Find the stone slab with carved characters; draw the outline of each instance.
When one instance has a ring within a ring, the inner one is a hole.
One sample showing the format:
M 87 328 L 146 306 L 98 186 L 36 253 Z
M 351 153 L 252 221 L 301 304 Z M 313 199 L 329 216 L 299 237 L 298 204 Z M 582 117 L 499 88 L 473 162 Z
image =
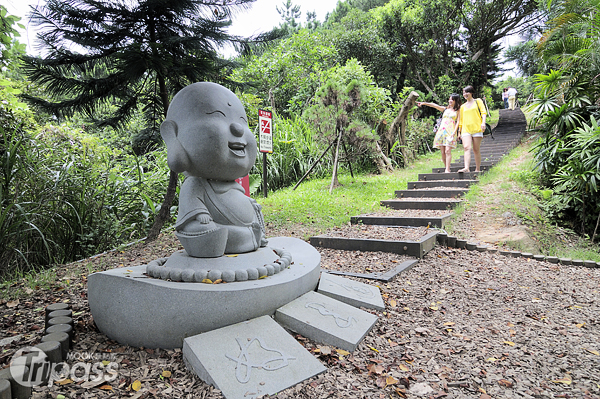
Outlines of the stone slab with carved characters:
M 379 288 L 342 277 L 322 272 L 317 291 L 318 292 L 356 307 L 363 307 L 373 309 L 382 310 L 386 309 Z
M 290 330 L 309 338 L 313 341 L 332 346 L 348 351 L 353 352 L 365 336 L 373 327 L 377 320 L 377 316 L 327 296 L 312 291 L 283 306 L 276 311 L 275 318 L 282 325 Z
M 240 398 L 251 399 L 260 397 L 266 394 L 273 395 L 302 381 L 326 371 L 326 367 L 293 338 L 289 333 L 268 315 L 184 339 L 183 354 L 186 364 L 204 381 L 220 389 L 225 397 L 229 399 Z

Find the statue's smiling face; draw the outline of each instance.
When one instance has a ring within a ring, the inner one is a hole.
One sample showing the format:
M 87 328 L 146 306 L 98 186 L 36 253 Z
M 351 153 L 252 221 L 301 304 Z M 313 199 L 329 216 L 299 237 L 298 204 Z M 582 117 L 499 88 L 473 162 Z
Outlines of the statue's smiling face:
M 183 121 L 178 121 L 178 139 L 187 153 L 191 163 L 188 174 L 209 179 L 231 181 L 248 174 L 256 159 L 257 153 L 257 144 L 254 136 L 249 129 L 246 114 L 242 104 L 236 96 L 224 87 L 213 85 L 209 93 L 203 93 L 196 98 L 192 97 L 187 100 L 199 100 L 193 104 L 187 104 L 188 113 L 184 116 Z

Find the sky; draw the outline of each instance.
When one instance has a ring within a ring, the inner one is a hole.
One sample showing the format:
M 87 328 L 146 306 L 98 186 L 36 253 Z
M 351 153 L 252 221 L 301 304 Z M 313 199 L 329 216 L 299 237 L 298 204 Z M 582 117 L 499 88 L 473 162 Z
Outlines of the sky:
M 268 31 L 273 27 L 279 25 L 281 19 L 276 9 L 276 5 L 282 7 L 286 0 L 256 0 L 250 9 L 242 13 L 238 13 L 234 18 L 233 23 L 229 30 L 231 34 L 243 36 L 249 36 Z M 32 28 L 25 17 L 30 10 L 29 5 L 43 4 L 45 0 L 3 0 L 3 3 L 7 8 L 9 14 L 18 16 L 22 18 L 19 22 L 26 26 L 27 32 L 22 32 L 21 37 L 19 41 L 28 45 L 28 53 L 33 52 L 35 35 Z M 305 23 L 307 11 L 316 11 L 318 21 L 323 22 L 327 13 L 335 9 L 338 0 L 292 0 L 292 3 L 300 5 L 301 16 L 300 21 Z

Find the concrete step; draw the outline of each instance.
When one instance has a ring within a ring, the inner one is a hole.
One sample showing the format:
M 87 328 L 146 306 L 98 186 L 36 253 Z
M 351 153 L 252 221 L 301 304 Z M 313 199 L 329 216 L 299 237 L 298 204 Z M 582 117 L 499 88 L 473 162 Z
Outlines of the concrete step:
M 480 164 L 482 166 L 495 166 L 501 160 L 482 160 Z M 452 166 L 464 165 L 464 160 L 462 156 L 455 160 L 451 163 L 451 167 Z M 474 157 L 471 157 L 471 164 L 475 166 L 475 161 Z
M 283 328 L 269 316 L 261 317 L 186 338 L 183 344 L 183 355 L 185 364 L 205 382 L 218 388 L 226 399 L 253 398 L 276 393 L 326 371 L 326 367 Z
M 365 239 L 337 237 L 331 237 L 323 235 L 310 237 L 310 244 L 315 247 L 330 248 L 340 250 L 377 252 L 377 251 L 394 253 L 407 255 L 419 258 L 421 258 L 435 246 L 437 231 L 426 234 L 417 241 L 401 241 L 378 239 Z
M 477 184 L 477 180 L 469 180 L 466 179 L 462 180 L 437 180 L 427 181 L 407 182 L 407 189 L 417 189 L 439 187 L 469 188 L 473 184 Z
M 503 142 L 501 143 L 481 143 L 480 149 L 484 149 L 505 150 L 514 148 L 518 143 L 507 142 Z
M 475 179 L 484 172 L 453 172 L 451 173 L 436 173 L 418 174 L 418 181 L 444 180 L 473 180 Z
M 395 196 L 398 198 L 422 198 L 426 197 L 433 198 L 455 198 L 462 197 L 470 189 L 466 188 L 445 188 L 447 189 L 430 190 L 426 189 L 400 190 L 395 191 Z
M 456 172 L 464 167 L 464 164 L 457 164 L 453 166 L 452 162 L 450 168 L 451 172 Z M 441 168 L 434 168 L 432 169 L 432 173 L 436 174 L 437 173 L 445 173 L 445 168 L 443 167 L 439 167 Z M 480 167 L 482 171 L 488 171 L 492 166 L 485 165 L 481 165 Z M 472 162 L 473 167 L 474 169 L 475 164 L 476 163 Z
M 485 157 L 490 157 L 501 158 L 505 156 L 508 152 L 509 151 L 504 152 L 498 151 L 488 151 L 483 149 L 482 148 L 480 153 L 483 159 Z M 470 152 L 473 157 L 474 153 L 472 150 L 471 152 Z M 462 156 L 464 155 L 464 151 L 461 155 Z
M 348 351 L 353 352 L 366 335 L 374 326 L 378 318 L 377 316 L 340 301 L 324 294 L 311 291 L 276 310 L 275 318 L 278 323 L 289 330 L 322 344 L 329 345 Z M 342 284 L 351 284 L 351 280 L 346 279 Z
M 481 158 L 481 162 L 487 162 L 496 163 L 500 162 L 503 156 L 482 156 Z M 457 163 L 464 163 L 464 158 L 465 157 L 461 156 L 453 162 Z M 471 157 L 471 162 L 475 164 L 475 158 L 473 154 Z
M 497 164 L 499 162 L 497 161 L 483 161 L 482 159 L 480 166 L 484 166 L 491 167 Z M 451 163 L 451 167 L 458 166 L 464 166 L 464 162 L 460 162 L 456 160 L 455 161 Z M 475 161 L 472 157 L 471 161 L 471 165 L 475 165 Z M 458 158 L 461 159 L 462 157 Z
M 449 212 L 439 217 L 409 217 L 387 216 L 373 216 L 365 215 L 353 216 L 350 220 L 351 224 L 377 225 L 396 226 L 414 226 L 412 227 L 428 226 L 438 228 L 443 228 L 445 221 L 451 217 L 453 213 Z
M 520 137 L 519 139 L 503 140 L 499 140 L 485 141 L 481 143 L 481 148 L 487 147 L 491 148 L 498 147 L 498 148 L 503 147 L 514 147 L 520 144 Z
M 379 201 L 381 205 L 394 209 L 420 209 L 443 210 L 449 210 L 455 208 L 462 200 L 450 199 L 445 200 L 433 198 L 422 198 L 417 200 L 396 199 Z
M 362 307 L 370 309 L 381 310 L 385 310 L 385 305 L 379 288 L 371 285 L 337 276 L 330 274 L 331 270 L 328 270 L 322 274 L 317 288 L 317 292 L 358 308 Z

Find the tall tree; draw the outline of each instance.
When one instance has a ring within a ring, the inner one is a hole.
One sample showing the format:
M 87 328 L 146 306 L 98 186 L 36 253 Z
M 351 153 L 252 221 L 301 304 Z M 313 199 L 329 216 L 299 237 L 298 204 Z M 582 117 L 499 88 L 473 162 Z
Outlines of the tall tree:
M 281 8 L 278 6 L 276 6 L 276 9 L 284 23 L 292 24 L 296 27 L 296 20 L 300 18 L 301 14 L 301 5 L 295 5 L 291 0 L 287 0 L 281 4 Z
M 391 87 L 390 76 L 393 71 L 398 69 L 400 57 L 394 53 L 388 44 L 383 38 L 378 25 L 370 13 L 353 8 L 339 23 L 330 24 L 330 29 L 333 33 L 332 42 L 337 50 L 340 64 L 345 64 L 347 60 L 354 59 L 358 60 L 373 76 L 377 85 L 387 87 Z
M 579 73 L 586 72 L 591 76 L 595 76 L 600 73 L 600 0 L 577 0 L 569 1 L 559 0 L 547 2 L 549 17 L 547 24 L 547 29 L 542 36 L 539 42 L 538 47 L 545 61 L 550 63 L 554 68 L 565 68 L 575 70 Z M 596 77 L 592 81 L 597 82 Z
M 463 15 L 462 23 L 466 30 L 463 36 L 466 51 L 463 60 L 465 64 L 462 84 L 471 84 L 477 88 L 488 84 L 499 70 L 496 61 L 500 48 L 497 41 L 511 34 L 518 34 L 526 32 L 539 23 L 544 15 L 537 0 L 499 0 L 495 1 L 483 0 L 467 0 L 460 10 Z
M 306 110 L 305 116 L 315 127 L 321 137 L 329 144 L 333 152 L 333 171 L 330 192 L 338 185 L 338 164 L 343 152 L 347 159 L 369 156 L 375 153 L 375 146 L 377 135 L 370 125 L 373 121 L 375 115 L 379 115 L 387 100 L 387 92 L 383 89 L 374 86 L 372 76 L 355 60 L 349 60 L 345 65 L 334 67 L 325 72 L 324 81 L 314 97 L 312 106 Z
M 537 49 L 537 42 L 533 40 L 529 40 L 510 46 L 505 50 L 504 55 L 505 61 L 514 62 L 522 75 L 525 76 L 532 76 L 544 72 L 544 65 L 542 59 L 541 59 Z
M 255 57 L 250 57 L 245 66 L 234 71 L 231 78 L 236 81 L 247 83 L 254 87 L 254 93 L 266 100 L 273 110 L 283 116 L 301 112 L 307 105 L 320 85 L 319 79 L 323 72 L 335 65 L 337 58 L 335 49 L 331 44 L 331 35 L 325 30 L 310 31 L 306 29 L 302 29 L 297 33 L 280 41 L 267 52 Z
M 433 95 L 436 101 L 444 101 L 435 89 L 440 77 L 445 75 L 455 77 L 461 73 L 457 69 L 456 61 L 459 48 L 458 35 L 461 24 L 460 8 L 464 0 L 392 0 L 382 7 L 373 10 L 372 14 L 380 27 L 383 39 L 388 43 L 393 52 L 397 57 L 397 68 L 394 74 L 395 86 L 393 91 L 399 93 L 407 84 L 420 88 Z
M 479 88 L 487 84 L 499 70 L 496 61 L 500 48 L 498 40 L 508 35 L 525 31 L 538 22 L 541 15 L 537 6 L 537 0 L 391 0 L 384 6 L 371 10 L 380 28 L 384 39 L 401 60 L 396 75 L 397 88 L 401 89 L 407 82 L 426 91 L 439 101 L 444 101 L 436 90 L 437 86 L 445 86 L 439 77 L 448 76 L 456 88 L 470 83 Z
M 354 9 L 366 12 L 370 10 L 384 5 L 391 0 L 342 0 L 337 2 L 336 8 L 332 12 L 327 14 L 325 24 L 326 26 L 341 21 L 350 11 Z
M 189 83 L 205 80 L 217 80 L 219 71 L 226 63 L 218 58 L 217 48 L 226 42 L 243 43 L 243 39 L 229 35 L 226 31 L 234 12 L 247 8 L 255 0 L 172 0 L 168 1 L 146 0 L 119 0 L 107 1 L 85 0 L 48 0 L 45 5 L 32 8 L 31 21 L 41 29 L 38 35 L 44 57 L 25 57 L 25 67 L 30 79 L 43 87 L 49 97 L 43 98 L 28 96 L 28 100 L 35 105 L 59 116 L 80 112 L 92 117 L 109 104 L 116 105 L 116 112 L 98 123 L 122 127 L 138 109 L 143 108 L 154 126 L 158 126 L 165 116 L 171 96 Z M 171 171 L 167 192 L 160 211 L 148 235 L 149 240 L 156 238 L 169 215 L 177 184 L 177 174 Z

